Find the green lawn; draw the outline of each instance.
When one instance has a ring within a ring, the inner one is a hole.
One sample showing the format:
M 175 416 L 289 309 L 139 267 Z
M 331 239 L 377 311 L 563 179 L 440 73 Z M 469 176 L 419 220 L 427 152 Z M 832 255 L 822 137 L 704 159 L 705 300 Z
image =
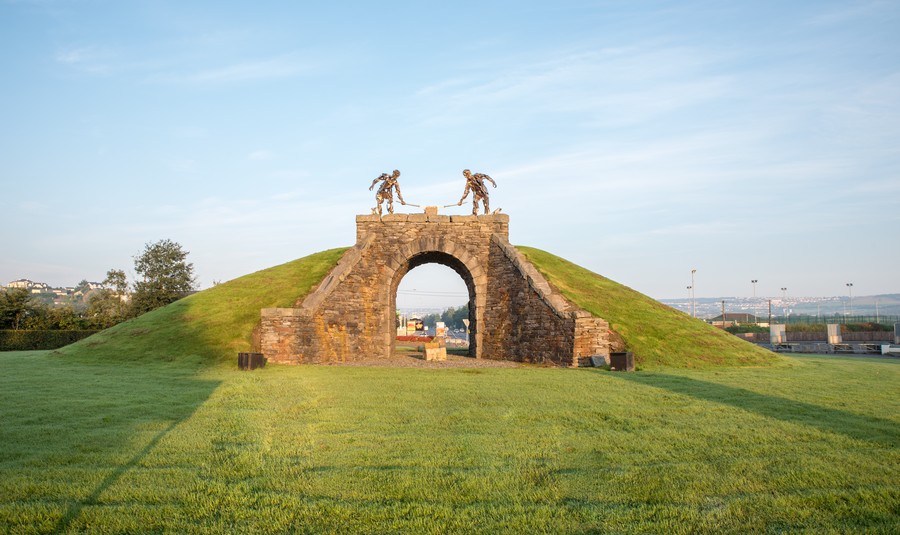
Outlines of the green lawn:
M 697 533 L 785 531 L 898 533 L 900 523 L 900 361 L 857 357 L 786 357 L 777 365 L 758 368 L 666 369 L 625 374 L 589 369 L 408 369 L 273 365 L 253 372 L 239 372 L 230 365 L 205 365 L 196 359 L 152 360 L 99 358 L 84 350 L 67 355 L 49 352 L 0 353 L 0 532 L 382 532 L 438 533 L 611 532 Z

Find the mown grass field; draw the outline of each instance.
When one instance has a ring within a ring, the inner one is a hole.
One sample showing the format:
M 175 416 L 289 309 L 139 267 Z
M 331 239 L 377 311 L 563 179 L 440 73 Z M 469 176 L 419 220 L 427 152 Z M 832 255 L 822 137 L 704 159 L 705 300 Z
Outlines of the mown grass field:
M 896 533 L 900 528 L 900 361 L 854 357 L 796 357 L 765 368 L 672 369 L 626 374 L 590 369 L 412 369 L 274 365 L 252 372 L 186 361 L 110 361 L 85 354 L 0 353 L 0 532 L 209 532 L 398 532 L 423 533 L 572 532 L 736 533 L 778 531 Z
M 855 357 L 781 358 L 722 333 L 620 285 L 542 251 L 520 248 L 568 299 L 609 320 L 640 359 L 642 372 L 627 375 L 595 369 L 515 368 L 424 369 L 375 367 L 271 366 L 250 373 L 236 370 L 236 352 L 250 350 L 260 307 L 287 306 L 306 295 L 339 260 L 345 249 L 326 251 L 216 286 L 55 352 L 0 352 L 0 532 L 183 533 L 486 533 L 579 532 L 728 533 L 796 531 L 897 533 L 900 529 L 900 361 Z

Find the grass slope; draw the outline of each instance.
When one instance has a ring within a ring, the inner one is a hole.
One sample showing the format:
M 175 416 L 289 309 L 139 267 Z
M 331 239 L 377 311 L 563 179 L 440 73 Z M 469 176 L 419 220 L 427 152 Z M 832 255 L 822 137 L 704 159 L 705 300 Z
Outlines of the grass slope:
M 72 356 L 87 354 L 117 359 L 193 360 L 199 363 L 232 362 L 237 352 L 251 350 L 251 333 L 258 322 L 260 308 L 290 306 L 319 282 L 337 262 L 347 249 L 341 248 L 322 252 L 245 276 L 214 287 L 116 326 L 61 350 L 62 354 Z M 777 356 L 649 298 L 637 292 L 546 252 L 526 247 L 518 248 L 563 295 L 584 309 L 609 321 L 613 329 L 621 335 L 641 366 L 648 369 L 658 366 L 685 367 L 763 365 L 779 361 Z
M 306 295 L 336 264 L 347 248 L 339 248 L 325 251 L 232 280 L 203 291 L 118 325 L 60 350 L 63 355 L 133 359 L 192 360 L 199 363 L 220 362 L 233 362 L 237 352 L 250 351 L 252 331 L 259 321 L 260 309 L 271 307 L 290 307 L 297 299 Z
M 272 366 L 249 373 L 223 366 L 193 367 L 185 361 L 125 361 L 111 367 L 105 359 L 60 359 L 47 352 L 0 353 L 0 533 L 768 533 L 900 533 L 900 361 L 857 357 L 786 357 L 786 367 L 683 369 L 624 374 L 592 369 L 527 368 L 434 370 L 313 366 Z
M 606 319 L 610 325 L 624 340 L 628 350 L 634 352 L 636 361 L 644 367 L 668 366 L 673 367 L 740 366 L 753 366 L 771 364 L 780 361 L 778 356 L 652 299 L 636 291 L 544 251 L 527 247 L 516 247 L 567 299 L 596 316 Z

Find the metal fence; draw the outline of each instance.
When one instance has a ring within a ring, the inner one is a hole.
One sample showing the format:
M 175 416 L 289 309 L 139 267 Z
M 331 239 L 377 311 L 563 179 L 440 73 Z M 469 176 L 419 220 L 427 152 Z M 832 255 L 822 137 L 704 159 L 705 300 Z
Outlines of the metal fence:
M 851 315 L 836 314 L 832 315 L 804 315 L 772 316 L 771 323 L 795 324 L 845 324 L 876 323 L 888 326 L 892 326 L 896 323 L 900 323 L 900 316 L 896 315 Z M 758 321 L 768 321 L 768 316 L 760 316 Z
M 854 332 L 842 333 L 841 338 L 844 343 L 848 342 L 877 343 L 893 343 L 894 339 L 894 335 L 892 331 L 880 331 L 878 332 Z M 824 330 L 820 332 L 785 332 L 785 342 L 813 342 L 817 341 L 824 342 L 828 340 L 827 334 Z M 767 333 L 739 333 L 735 335 L 749 341 L 757 343 L 769 343 L 771 334 Z

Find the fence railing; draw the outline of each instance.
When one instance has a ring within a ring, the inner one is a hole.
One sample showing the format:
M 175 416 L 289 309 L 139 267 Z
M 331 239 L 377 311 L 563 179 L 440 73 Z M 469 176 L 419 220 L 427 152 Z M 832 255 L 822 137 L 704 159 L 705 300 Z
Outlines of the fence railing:
M 843 342 L 876 342 L 893 343 L 894 339 L 894 335 L 892 331 L 876 331 L 872 332 L 854 332 L 842 333 L 841 337 Z M 820 332 L 785 332 L 787 342 L 827 342 L 827 333 L 824 331 Z M 761 343 L 770 343 L 770 333 L 739 333 L 735 335 L 750 342 Z
M 786 316 L 778 315 L 773 315 L 771 319 L 771 323 L 792 324 L 844 324 L 867 323 L 876 323 L 886 325 L 892 325 L 896 323 L 900 323 L 900 315 L 846 315 L 836 314 L 834 315 L 790 315 Z M 759 322 L 768 322 L 768 316 L 758 316 Z

